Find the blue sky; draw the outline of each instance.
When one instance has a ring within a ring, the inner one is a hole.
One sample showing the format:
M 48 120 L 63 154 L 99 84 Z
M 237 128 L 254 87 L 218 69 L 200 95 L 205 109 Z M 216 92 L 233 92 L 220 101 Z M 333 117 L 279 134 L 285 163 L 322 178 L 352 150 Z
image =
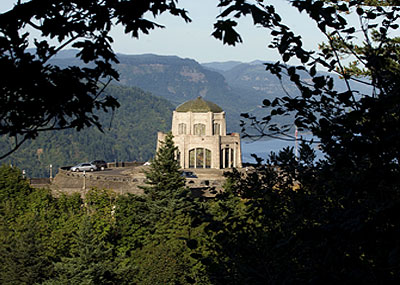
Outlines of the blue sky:
M 184 20 L 165 14 L 155 20 L 167 28 L 154 30 L 148 35 L 141 35 L 139 39 L 132 38 L 128 35 L 124 35 L 122 27 L 115 27 L 112 33 L 114 40 L 114 48 L 116 52 L 128 54 L 137 54 L 152 53 L 162 55 L 176 55 L 180 57 L 194 59 L 201 63 L 215 61 L 227 61 L 231 60 L 247 62 L 255 60 L 278 60 L 280 56 L 274 51 L 266 47 L 271 39 L 267 30 L 254 26 L 250 18 L 240 19 L 238 30 L 242 36 L 244 42 L 234 47 L 227 46 L 212 37 L 213 25 L 219 12 L 217 5 L 219 0 L 179 0 L 178 5 L 187 9 L 193 22 L 186 25 Z M 315 24 L 308 19 L 305 15 L 301 15 L 284 0 L 272 0 L 268 2 L 273 4 L 280 13 L 286 24 L 296 32 L 301 34 L 307 48 L 315 48 L 323 39 L 315 28 Z M 0 13 L 12 8 L 16 0 L 0 0 Z

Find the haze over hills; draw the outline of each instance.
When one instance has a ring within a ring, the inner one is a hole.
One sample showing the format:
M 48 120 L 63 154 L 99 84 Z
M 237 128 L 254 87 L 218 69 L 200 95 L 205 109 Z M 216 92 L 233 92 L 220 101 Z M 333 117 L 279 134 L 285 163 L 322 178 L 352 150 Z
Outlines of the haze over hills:
M 228 132 L 240 132 L 240 113 L 251 113 L 257 116 L 265 116 L 266 110 L 259 107 L 265 98 L 271 99 L 284 96 L 288 93 L 292 96 L 299 95 L 297 88 L 289 80 L 284 78 L 281 83 L 275 76 L 266 71 L 262 61 L 257 60 L 249 63 L 243 63 L 235 61 L 225 62 L 217 62 L 200 64 L 192 59 L 185 59 L 174 56 L 161 56 L 152 54 L 134 55 L 118 54 L 119 63 L 116 68 L 120 74 L 120 80 L 118 84 L 140 88 L 155 95 L 166 99 L 176 106 L 186 101 L 200 96 L 221 106 L 227 112 Z M 76 65 L 80 62 L 75 58 L 66 58 L 71 55 L 71 51 L 67 51 L 66 55 L 61 53 L 53 62 L 64 67 L 70 65 Z M 292 118 L 288 117 L 281 120 L 277 123 L 288 123 Z
M 117 66 L 120 73 L 120 83 L 129 86 L 137 86 L 155 95 L 166 99 L 176 106 L 186 101 L 194 99 L 200 95 L 206 100 L 211 101 L 222 107 L 227 114 L 228 131 L 240 131 L 239 123 L 240 119 L 240 113 L 249 111 L 260 103 L 258 97 L 251 91 L 245 94 L 238 88 L 233 88 L 228 84 L 222 74 L 204 67 L 192 59 L 184 59 L 173 56 L 159 56 L 150 54 L 137 56 L 129 55 L 119 55 L 120 64 Z
M 152 54 L 134 55 L 118 54 L 119 63 L 116 67 L 120 74 L 120 80 L 118 84 L 129 86 L 138 87 L 155 95 L 166 99 L 176 106 L 186 101 L 200 96 L 221 106 L 227 113 L 228 132 L 240 132 L 240 113 L 250 113 L 259 117 L 267 115 L 267 109 L 261 108 L 262 102 L 265 98 L 270 99 L 287 95 L 295 96 L 300 95 L 296 87 L 285 76 L 281 82 L 273 75 L 266 71 L 262 61 L 258 60 L 248 63 L 242 63 L 237 61 L 221 62 L 215 62 L 200 64 L 192 59 L 185 59 L 174 56 L 161 56 Z M 53 61 L 62 66 L 78 64 L 76 58 L 68 58 L 63 54 Z M 293 116 L 288 116 L 284 118 L 277 118 L 276 122 L 280 124 L 293 122 Z M 335 75 L 330 74 L 334 77 L 338 90 L 345 89 L 343 82 Z M 355 89 L 367 91 L 365 87 L 359 84 L 354 84 Z M 70 51 L 66 51 L 68 56 L 72 55 Z M 320 72 L 321 76 L 329 73 Z
M 240 64 L 242 64 L 242 62 L 238 61 L 228 61 L 226 62 L 216 62 L 202 63 L 201 65 L 206 68 L 219 72 L 220 71 L 226 71 L 231 69 Z
M 266 98 L 271 100 L 276 97 L 281 97 L 289 95 L 292 97 L 300 96 L 300 93 L 295 85 L 284 75 L 281 83 L 278 78 L 267 71 L 263 61 L 256 60 L 249 63 L 231 62 L 224 63 L 220 62 L 202 64 L 206 67 L 218 72 L 223 75 L 228 85 L 242 96 L 247 97 L 251 97 L 253 102 L 253 109 L 250 105 L 246 106 L 247 111 L 242 112 L 248 112 L 258 117 L 264 117 L 268 112 L 268 110 L 260 107 L 261 102 Z M 335 74 L 319 71 L 318 75 L 329 76 L 333 78 L 335 83 L 334 88 L 339 91 L 343 91 L 347 90 L 346 83 Z M 370 86 L 352 81 L 350 84 L 354 90 L 359 92 L 357 96 L 364 94 L 371 94 L 371 88 Z M 284 117 L 276 117 L 274 123 L 281 124 L 286 124 L 294 122 L 294 116 L 289 115 Z M 309 84 L 312 84 L 311 78 L 303 72 L 298 72 L 303 76 L 306 81 L 310 80 Z M 368 78 L 363 80 L 368 83 Z
M 17 153 L 0 162 L 12 163 L 29 170 L 30 176 L 45 176 L 47 165 L 52 164 L 56 167 L 84 161 L 98 159 L 126 161 L 137 160 L 146 161 L 155 154 L 156 132 L 169 130 L 173 110 L 177 105 L 200 96 L 221 106 L 227 113 L 228 132 L 240 132 L 240 114 L 248 112 L 259 117 L 266 115 L 268 110 L 260 107 L 264 98 L 272 99 L 286 95 L 285 91 L 293 95 L 297 94 L 297 88 L 287 80 L 282 81 L 284 89 L 278 79 L 267 72 L 261 61 L 255 61 L 250 63 L 230 62 L 200 64 L 193 59 L 184 59 L 174 56 L 161 56 L 149 54 L 141 55 L 123 55 L 118 55 L 120 62 L 116 67 L 120 74 L 119 86 L 109 86 L 107 93 L 117 98 L 122 106 L 115 112 L 109 131 L 108 129 L 112 116 L 108 114 L 99 114 L 105 126 L 104 134 L 93 128 L 78 132 L 72 130 L 41 134 L 36 140 L 26 143 Z M 52 62 L 62 67 L 81 64 L 74 56 L 76 52 L 68 49 L 58 55 Z M 0 150 L 8 149 L 10 139 L 3 137 L 0 141 Z M 287 123 L 293 121 L 293 116 L 288 116 L 276 123 Z M 359 85 L 355 87 L 363 91 L 363 86 Z M 338 79 L 338 87 L 342 88 Z
M 249 111 L 255 108 L 261 101 L 251 89 L 244 93 L 238 88 L 233 88 L 229 86 L 222 74 L 204 67 L 192 59 L 184 59 L 174 56 L 160 56 L 151 54 L 137 55 L 125 55 L 119 54 L 118 58 L 120 62 L 116 67 L 120 75 L 120 80 L 118 84 L 134 87 L 138 87 L 156 96 L 164 98 L 171 102 L 175 107 L 184 102 L 195 98 L 201 96 L 206 100 L 214 102 L 223 108 L 227 114 L 227 127 L 229 132 L 240 132 L 240 113 Z M 62 54 L 52 61 L 63 68 L 72 65 L 79 65 L 79 61 L 75 58 L 67 58 Z

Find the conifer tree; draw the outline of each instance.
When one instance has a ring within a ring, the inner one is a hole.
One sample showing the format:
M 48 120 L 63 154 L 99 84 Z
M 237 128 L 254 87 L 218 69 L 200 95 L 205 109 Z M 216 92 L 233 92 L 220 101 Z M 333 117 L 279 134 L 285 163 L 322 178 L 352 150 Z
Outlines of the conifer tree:
M 106 243 L 95 230 L 93 226 L 93 222 L 88 215 L 83 220 L 79 230 L 76 236 L 75 245 L 71 253 L 72 257 L 65 257 L 61 258 L 61 262 L 55 263 L 56 279 L 50 280 L 48 284 L 111 284 L 114 277 L 112 262 L 112 249 L 106 247 Z
M 22 207 L 25 203 L 26 197 L 32 192 L 32 188 L 29 185 L 28 181 L 23 177 L 22 172 L 18 168 L 9 166 L 4 164 L 0 166 L 0 205 L 1 203 L 0 209 L 6 205 L 3 203 L 15 203 L 19 205 L 17 206 L 14 205 L 14 208 L 18 208 Z
M 146 196 L 145 204 L 148 211 L 147 220 L 146 224 L 149 231 L 141 249 L 135 253 L 137 256 L 136 260 L 138 271 L 136 276 L 138 284 L 153 284 L 157 283 L 172 284 L 181 284 L 189 280 L 194 280 L 195 275 L 192 271 L 193 265 L 196 261 L 189 257 L 191 252 L 186 245 L 187 241 L 191 239 L 192 223 L 193 216 L 197 215 L 197 203 L 191 198 L 189 190 L 185 185 L 185 179 L 182 175 L 178 161 L 175 159 L 178 148 L 174 145 L 173 136 L 170 131 L 166 136 L 150 166 L 149 170 L 145 172 L 147 180 L 144 189 Z
M 189 192 L 185 185 L 185 179 L 182 175 L 179 164 L 175 158 L 176 153 L 178 149 L 174 144 L 173 140 L 173 136 L 170 131 L 166 136 L 164 141 L 160 141 L 161 145 L 155 157 L 152 161 L 149 170 L 145 172 L 147 186 L 142 187 L 147 196 L 149 211 L 149 218 L 155 222 L 159 221 L 162 217 L 174 218 L 186 209 L 190 208 L 189 197 Z
M 122 236 L 121 245 L 123 245 L 123 251 L 129 256 L 133 251 L 153 243 L 157 244 L 173 238 L 178 235 L 182 235 L 181 224 L 186 229 L 190 221 L 187 213 L 194 208 L 189 195 L 189 191 L 185 186 L 185 179 L 181 174 L 180 168 L 178 163 L 175 159 L 175 153 L 178 148 L 174 146 L 172 134 L 170 132 L 162 143 L 148 170 L 144 172 L 146 176 L 146 185 L 141 187 L 145 191 L 145 196 L 137 196 L 129 195 L 125 197 L 120 197 L 117 202 L 117 208 L 116 219 L 117 227 Z
M 48 278 L 52 273 L 52 266 L 50 261 L 46 254 L 46 249 L 38 233 L 40 232 L 38 227 L 37 220 L 38 217 L 35 215 L 31 217 L 27 217 L 18 224 L 14 225 L 17 230 L 1 229 L 3 230 L 2 234 L 7 234 L 8 237 L 3 237 L 2 243 L 0 246 L 0 258 L 1 262 L 0 267 L 0 284 L 29 284 L 40 283 Z M 4 232 L 8 230 L 8 234 Z
M 174 145 L 172 133 L 168 133 L 164 141 L 160 141 L 161 145 L 154 159 L 151 164 L 149 171 L 145 172 L 148 186 L 143 187 L 146 195 L 146 206 L 148 210 L 147 221 L 154 240 L 163 241 L 181 236 L 183 230 L 185 237 L 189 230 L 191 218 L 195 207 L 188 188 L 185 187 L 185 179 L 182 175 L 179 164 L 175 158 L 175 155 L 178 148 Z
M 170 131 L 165 138 L 165 140 L 161 142 L 161 146 L 158 151 L 150 166 L 150 170 L 145 172 L 146 176 L 146 182 L 147 186 L 142 187 L 151 201 L 158 201 L 179 199 L 185 197 L 188 193 L 187 189 L 185 189 L 185 178 L 182 176 L 182 172 L 179 170 L 180 166 L 175 158 L 176 151 L 179 149 L 174 145 L 173 136 Z

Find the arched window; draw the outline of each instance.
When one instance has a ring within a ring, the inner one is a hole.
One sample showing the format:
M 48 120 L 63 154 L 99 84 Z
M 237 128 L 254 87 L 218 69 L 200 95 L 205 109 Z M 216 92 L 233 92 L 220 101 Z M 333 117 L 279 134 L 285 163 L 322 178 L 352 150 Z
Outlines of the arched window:
M 203 168 L 204 162 L 205 164 L 204 153 L 204 149 L 202 148 L 196 148 L 196 168 Z
M 197 123 L 199 124 L 195 124 L 194 127 L 194 135 L 205 135 L 205 124 Z
M 211 166 L 211 152 L 209 149 L 201 148 L 194 148 L 196 149 L 191 149 L 189 152 L 189 168 L 210 168 Z
M 226 147 L 228 148 L 225 148 L 221 149 L 220 160 L 220 167 L 223 168 L 227 168 L 236 167 L 235 156 L 235 150 L 232 148 Z
M 175 153 L 175 157 L 179 165 L 181 165 L 181 154 L 178 148 Z
M 193 149 L 189 151 L 189 168 L 195 168 L 195 153 L 196 153 L 195 149 Z
M 213 126 L 213 134 L 216 135 L 221 135 L 220 130 L 220 124 L 218 123 L 214 123 Z
M 211 151 L 207 149 L 205 149 L 205 168 L 211 168 Z
M 186 134 L 186 124 L 184 123 L 180 123 L 178 126 L 178 134 Z

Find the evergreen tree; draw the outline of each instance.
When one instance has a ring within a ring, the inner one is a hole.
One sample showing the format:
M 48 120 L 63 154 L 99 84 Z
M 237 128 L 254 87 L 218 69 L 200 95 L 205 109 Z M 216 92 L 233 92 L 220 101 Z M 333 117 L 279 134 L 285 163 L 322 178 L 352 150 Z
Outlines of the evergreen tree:
M 54 280 L 50 280 L 49 284 L 112 284 L 113 277 L 112 260 L 112 254 L 111 249 L 106 247 L 106 243 L 96 232 L 92 221 L 88 215 L 83 221 L 79 230 L 76 236 L 75 246 L 72 250 L 72 256 L 62 258 L 61 262 L 55 263 L 56 277 Z
M 15 167 L 11 167 L 7 165 L 0 165 L 0 204 L 6 203 L 11 201 L 15 201 L 15 203 L 23 203 L 25 199 L 32 191 L 31 187 L 30 187 L 28 182 L 23 176 L 19 169 Z
M 52 268 L 50 260 L 46 255 L 46 251 L 41 238 L 39 235 L 39 226 L 37 222 L 37 216 L 28 217 L 26 221 L 23 221 L 21 225 L 16 225 L 17 229 L 13 231 L 11 230 L 7 233 L 2 230 L 2 234 L 7 234 L 8 238 L 3 241 L 0 247 L 0 260 L 2 261 L 0 267 L 0 284 L 30 284 L 39 283 L 47 279 L 52 273 Z
M 155 157 L 150 166 L 150 170 L 145 172 L 147 180 L 146 181 L 147 186 L 142 187 L 147 195 L 145 204 L 148 209 L 147 222 L 155 240 L 164 240 L 176 237 L 176 233 L 182 230 L 180 227 L 186 228 L 190 222 L 190 217 L 189 213 L 193 211 L 194 207 L 193 200 L 191 199 L 189 190 L 185 185 L 185 179 L 179 169 L 180 167 L 175 157 L 178 148 L 174 145 L 172 133 L 168 133 L 163 141 L 161 141 L 161 145 Z
M 185 186 L 185 179 L 181 174 L 179 165 L 175 158 L 177 147 L 174 146 L 172 133 L 168 133 L 151 164 L 148 171 L 145 171 L 147 185 L 142 187 L 145 193 L 143 197 L 131 195 L 118 199 L 116 218 L 117 228 L 120 235 L 118 251 L 121 255 L 121 265 L 125 264 L 126 269 L 120 266 L 124 273 L 134 277 L 134 281 L 143 284 L 148 284 L 156 280 L 180 283 L 183 277 L 177 276 L 177 272 L 184 273 L 182 260 L 189 264 L 188 260 L 181 255 L 182 249 L 186 249 L 184 240 L 190 231 L 190 220 L 189 211 L 193 208 L 188 190 Z M 166 273 L 159 276 L 160 270 Z M 180 260 L 176 261 L 176 256 L 180 256 Z M 158 263 L 158 258 L 162 259 Z
M 154 202 L 157 201 L 161 203 L 161 205 L 166 206 L 166 203 L 170 203 L 172 207 L 177 207 L 177 202 L 187 197 L 188 191 L 185 187 L 185 179 L 182 175 L 182 173 L 179 169 L 180 167 L 175 157 L 178 148 L 174 145 L 172 133 L 168 133 L 161 145 L 155 157 L 152 161 L 150 166 L 150 170 L 145 172 L 146 176 L 146 184 L 150 186 L 144 186 L 143 188 L 149 199 Z
M 143 186 L 146 196 L 142 209 L 147 208 L 146 222 L 140 221 L 142 225 L 145 224 L 149 233 L 143 243 L 143 247 L 136 252 L 135 262 L 138 269 L 137 279 L 139 284 L 153 284 L 157 283 L 180 284 L 198 279 L 195 265 L 197 261 L 190 257 L 191 252 L 186 244 L 191 241 L 193 217 L 197 215 L 197 205 L 190 195 L 189 189 L 185 185 L 185 179 L 182 175 L 179 164 L 175 159 L 177 149 L 174 145 L 172 133 L 168 133 L 151 164 L 149 171 L 145 172 L 147 180 L 147 186 Z

